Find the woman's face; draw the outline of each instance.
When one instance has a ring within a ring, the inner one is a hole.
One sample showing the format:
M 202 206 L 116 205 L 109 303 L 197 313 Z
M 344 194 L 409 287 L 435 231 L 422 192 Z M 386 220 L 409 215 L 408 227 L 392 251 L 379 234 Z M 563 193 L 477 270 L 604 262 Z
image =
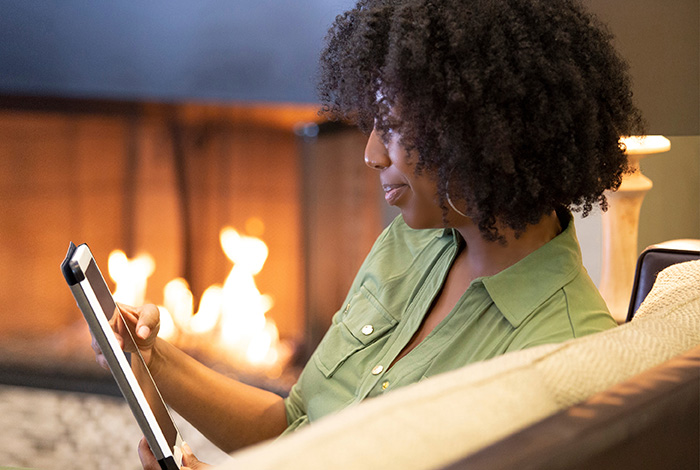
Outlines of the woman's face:
M 391 132 L 385 142 L 375 128 L 370 135 L 366 146 L 364 158 L 367 165 L 380 172 L 380 180 L 387 203 L 400 209 L 405 222 L 412 228 L 440 228 L 444 226 L 442 211 L 437 201 L 437 188 L 436 181 L 425 172 L 415 174 L 415 164 L 417 157 L 413 152 L 409 153 L 400 143 L 400 137 L 395 133 Z

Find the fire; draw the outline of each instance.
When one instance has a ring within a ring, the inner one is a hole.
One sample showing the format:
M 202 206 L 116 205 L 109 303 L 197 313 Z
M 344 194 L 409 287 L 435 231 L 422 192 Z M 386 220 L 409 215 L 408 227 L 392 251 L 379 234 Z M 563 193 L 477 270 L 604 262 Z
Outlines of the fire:
M 262 295 L 255 284 L 254 276 L 260 272 L 268 256 L 268 248 L 260 238 L 241 235 L 230 226 L 220 231 L 220 243 L 225 254 L 234 263 L 221 291 L 221 338 L 229 346 L 244 354 L 250 363 L 259 364 L 265 362 L 274 339 L 268 332 L 272 329 L 277 330 L 266 318 L 265 314 L 273 305 L 272 299 L 267 295 Z
M 216 327 L 219 321 L 221 315 L 222 301 L 222 288 L 216 284 L 206 289 L 202 296 L 199 308 L 197 312 L 189 321 L 189 328 L 195 333 L 205 333 L 209 331 L 213 331 Z
M 268 255 L 267 245 L 259 238 L 240 234 L 233 227 L 226 227 L 220 231 L 220 243 L 224 253 L 233 265 L 223 284 L 207 287 L 200 300 L 198 310 L 194 313 L 194 297 L 186 281 L 180 278 L 173 279 L 163 288 L 163 305 L 159 307 L 162 316 L 159 336 L 172 341 L 179 339 L 200 341 L 203 345 L 213 345 L 227 351 L 237 359 L 257 367 L 271 367 L 280 360 L 280 343 L 278 331 L 273 321 L 265 316 L 273 305 L 273 299 L 268 295 L 261 294 L 256 285 L 254 278 L 262 269 Z M 129 260 L 123 252 L 116 250 L 109 255 L 109 273 L 116 284 L 115 297 L 117 301 L 139 306 L 144 303 L 147 280 L 155 269 L 155 263 L 149 255 L 145 254 Z M 254 227 L 256 232 L 262 232 L 262 222 L 255 218 L 249 227 Z
M 164 304 L 161 313 L 166 312 L 176 326 L 183 327 L 187 325 L 193 314 L 193 306 L 194 298 L 186 281 L 181 278 L 176 278 L 167 283 L 163 290 Z M 174 339 L 171 337 L 166 337 L 166 339 Z
M 117 302 L 133 305 L 141 305 L 144 303 L 147 283 L 147 279 L 152 275 L 155 269 L 155 263 L 152 257 L 147 254 L 142 254 L 131 260 L 129 260 L 124 252 L 120 250 L 115 250 L 109 255 L 108 262 L 108 268 L 111 278 L 116 282 L 116 287 L 113 296 Z

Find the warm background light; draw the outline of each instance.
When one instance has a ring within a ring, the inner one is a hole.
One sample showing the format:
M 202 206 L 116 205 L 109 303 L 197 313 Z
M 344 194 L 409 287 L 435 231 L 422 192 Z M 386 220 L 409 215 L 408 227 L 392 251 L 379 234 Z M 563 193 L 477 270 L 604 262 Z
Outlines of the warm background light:
M 265 316 L 274 304 L 272 297 L 259 291 L 253 277 L 262 270 L 269 253 L 267 245 L 260 238 L 241 234 L 232 227 L 226 227 L 220 231 L 220 247 L 233 265 L 223 285 L 215 284 L 208 287 L 201 296 L 198 311 L 194 312 L 195 299 L 186 280 L 179 278 L 169 281 L 163 289 L 163 301 L 159 307 L 161 314 L 160 336 L 186 348 L 206 349 L 207 353 L 228 356 L 240 366 L 241 362 L 250 366 L 268 368 L 275 366 L 280 358 L 289 354 L 280 354 L 281 347 L 278 329 L 273 321 Z M 142 254 L 133 259 L 128 259 L 124 251 L 116 250 L 110 254 L 108 264 L 110 277 L 116 282 L 115 297 L 119 302 L 141 306 L 145 301 L 148 279 L 156 269 L 156 263 L 150 255 Z M 264 225 L 260 219 L 254 217 L 245 225 L 258 235 L 264 233 Z
M 671 145 L 669 139 L 661 135 L 648 135 L 644 136 L 633 136 L 625 137 L 619 140 L 626 146 L 626 153 L 629 155 L 633 155 L 657 153 L 665 152 L 671 149 Z

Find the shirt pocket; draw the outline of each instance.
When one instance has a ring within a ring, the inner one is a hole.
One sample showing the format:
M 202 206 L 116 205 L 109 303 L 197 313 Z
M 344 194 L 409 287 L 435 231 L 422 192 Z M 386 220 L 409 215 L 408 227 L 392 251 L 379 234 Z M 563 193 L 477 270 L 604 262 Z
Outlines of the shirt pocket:
M 341 365 L 353 354 L 365 348 L 380 338 L 396 325 L 397 320 L 391 316 L 371 292 L 363 285 L 346 306 L 342 319 L 330 328 L 323 339 L 314 355 L 314 361 L 316 365 L 326 378 L 331 378 Z

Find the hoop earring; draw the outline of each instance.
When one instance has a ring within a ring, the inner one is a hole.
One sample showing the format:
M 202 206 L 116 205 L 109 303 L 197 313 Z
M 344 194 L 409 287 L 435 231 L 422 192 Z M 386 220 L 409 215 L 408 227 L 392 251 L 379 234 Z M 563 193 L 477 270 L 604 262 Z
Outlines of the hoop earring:
M 446 199 L 448 203 L 448 204 L 456 213 L 465 218 L 469 218 L 470 217 L 463 212 L 456 208 L 451 199 L 449 193 L 449 182 L 447 182 L 446 185 Z

